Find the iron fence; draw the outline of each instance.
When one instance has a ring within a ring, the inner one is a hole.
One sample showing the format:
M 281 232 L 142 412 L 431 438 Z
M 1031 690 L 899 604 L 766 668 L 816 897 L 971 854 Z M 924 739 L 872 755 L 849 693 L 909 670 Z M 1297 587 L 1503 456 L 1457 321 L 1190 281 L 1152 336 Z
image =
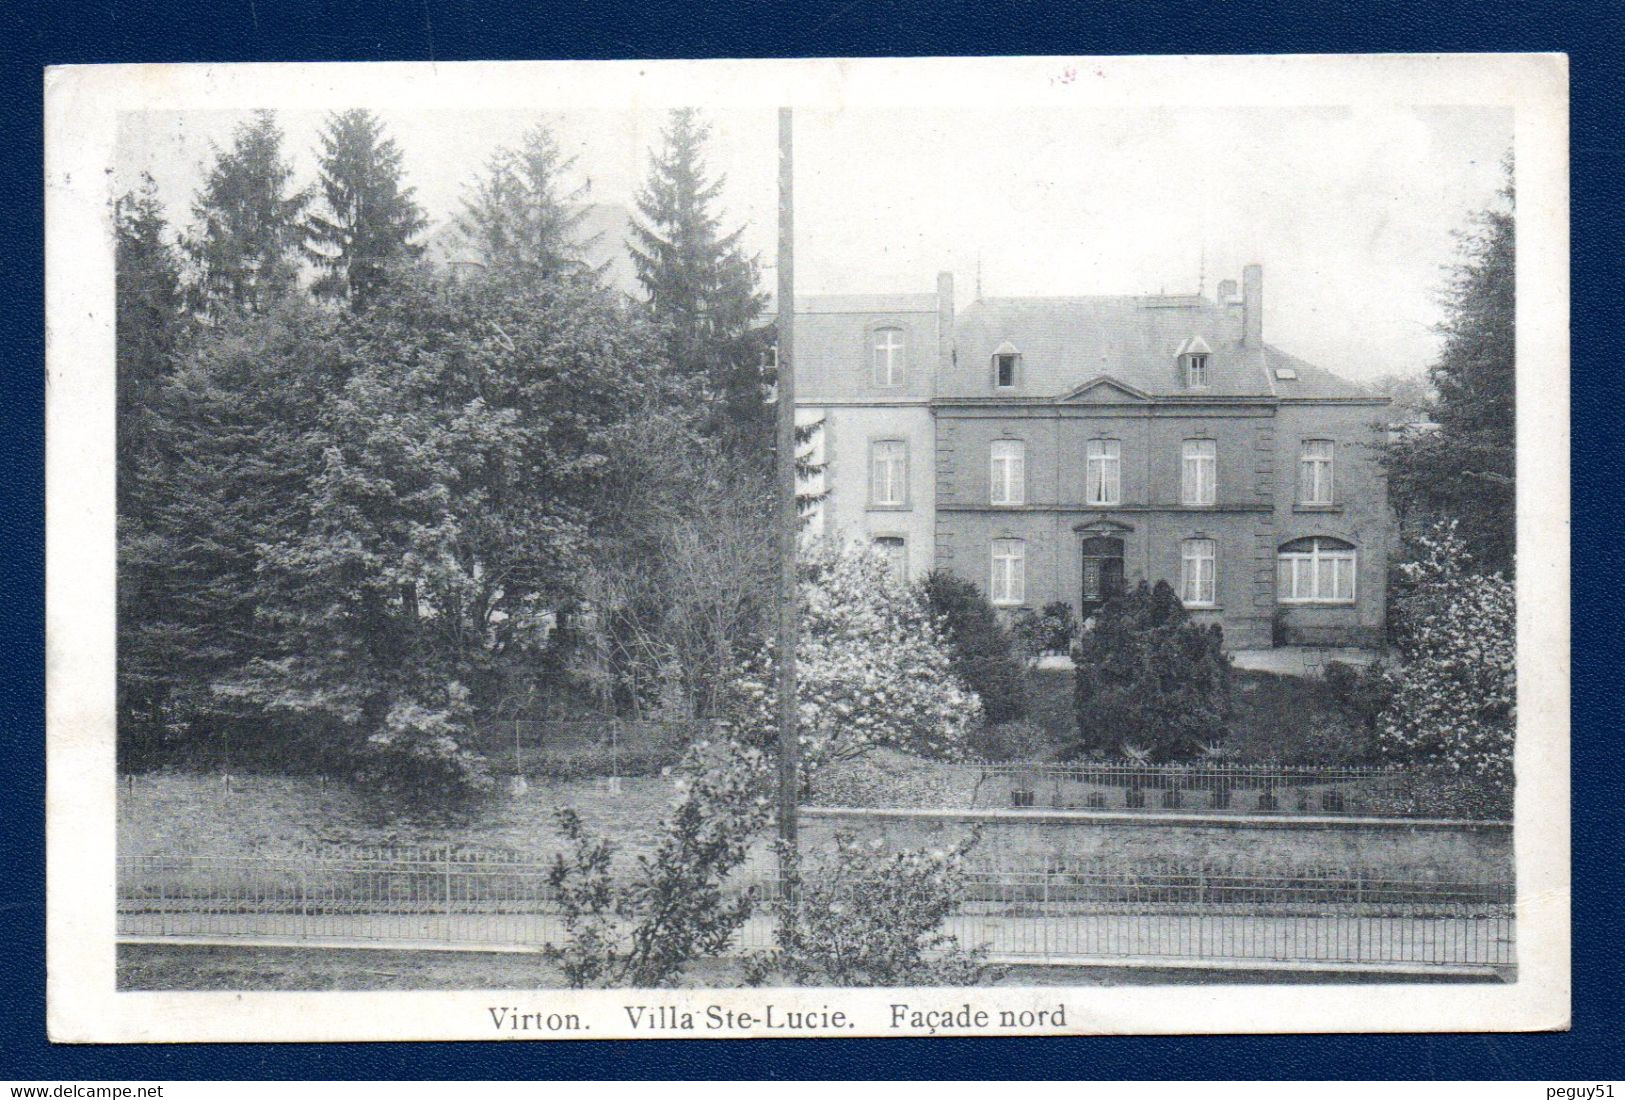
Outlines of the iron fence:
M 1089 762 L 1072 764 L 1026 763 L 946 764 L 955 788 L 968 792 L 966 808 L 1034 808 L 1144 812 L 1191 812 L 1409 816 L 1425 812 L 1414 795 L 1411 778 L 1403 769 L 1377 766 L 1299 766 L 1272 764 L 1158 764 L 1123 762 Z
M 987 863 L 969 868 L 962 897 L 945 928 L 967 946 L 986 946 L 995 958 L 1036 963 L 1124 959 L 1254 963 L 1386 964 L 1509 967 L 1516 961 L 1513 887 L 1501 882 L 1452 882 L 1341 868 L 1306 868 L 1271 873 L 1205 863 L 1078 861 L 1010 868 Z M 382 941 L 421 945 L 539 946 L 564 942 L 566 928 L 546 862 L 523 854 L 476 848 L 326 848 L 270 856 L 220 857 L 175 854 L 122 857 L 118 869 L 118 931 L 124 937 L 199 937 L 320 943 Z M 774 942 L 774 920 L 768 906 L 758 906 L 736 937 L 739 951 L 766 949 Z M 776 896 L 776 883 L 759 880 L 734 885 L 764 898 Z

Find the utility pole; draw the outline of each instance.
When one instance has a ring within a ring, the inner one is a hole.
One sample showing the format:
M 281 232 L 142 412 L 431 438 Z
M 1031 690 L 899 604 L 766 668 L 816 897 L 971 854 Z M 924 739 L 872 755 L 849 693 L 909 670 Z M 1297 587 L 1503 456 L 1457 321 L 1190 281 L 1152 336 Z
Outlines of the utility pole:
M 779 152 L 779 225 L 777 279 L 777 349 L 776 401 L 778 510 L 777 520 L 780 567 L 776 657 L 779 740 L 779 837 L 792 852 L 796 843 L 799 787 L 796 656 L 799 599 L 796 555 L 800 519 L 796 496 L 796 463 L 793 328 L 794 311 L 792 111 L 784 106 L 778 112 Z

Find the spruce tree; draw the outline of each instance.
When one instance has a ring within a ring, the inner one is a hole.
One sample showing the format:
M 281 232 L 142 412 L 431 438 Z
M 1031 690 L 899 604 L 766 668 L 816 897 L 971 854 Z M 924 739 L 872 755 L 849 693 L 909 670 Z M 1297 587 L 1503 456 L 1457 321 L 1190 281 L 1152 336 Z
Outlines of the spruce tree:
M 163 601 L 152 585 L 156 570 L 173 548 L 154 533 L 151 517 L 156 499 L 167 491 L 163 421 L 155 407 L 184 347 L 187 332 L 180 265 L 151 176 L 143 176 L 139 187 L 121 196 L 114 205 L 115 253 L 117 636 L 117 673 L 121 764 L 129 765 L 129 746 L 161 727 L 168 697 L 165 665 L 175 652 L 151 620 Z
M 635 202 L 644 222 L 633 221 L 631 253 L 653 317 L 666 327 L 670 357 L 703 406 L 705 429 L 736 457 L 764 460 L 771 440 L 772 414 L 765 400 L 768 373 L 764 367 L 764 334 L 755 327 L 767 299 L 758 289 L 759 264 L 739 247 L 743 227 L 724 233 L 721 215 L 714 210 L 726 177 L 710 178 L 703 158 L 709 129 L 693 108 L 672 111 L 662 150 L 653 157 L 649 178 Z
M 1473 229 L 1461 236 L 1459 262 L 1452 270 L 1445 301 L 1447 317 L 1439 327 L 1443 340 L 1440 356 L 1428 372 L 1436 397 L 1429 410 L 1439 429 L 1406 437 L 1388 451 L 1390 490 L 1399 513 L 1412 527 L 1433 519 L 1456 519 L 1459 531 L 1483 571 L 1512 574 L 1515 564 L 1515 305 L 1515 228 L 1512 165 L 1509 158 L 1500 204 L 1476 214 Z
M 185 329 L 181 269 L 152 177 L 144 174 L 139 187 L 121 196 L 115 204 L 115 334 L 116 340 L 118 484 L 121 503 L 133 487 L 133 478 L 152 446 L 149 413 L 156 390 L 173 369 L 173 360 Z
M 413 199 L 415 189 L 404 184 L 401 152 L 393 139 L 387 138 L 381 121 L 370 111 L 354 109 L 329 115 L 325 131 L 320 135 L 319 180 L 324 212 L 311 214 L 306 223 L 307 254 L 324 272 L 313 288 L 318 297 L 348 301 L 351 310 L 360 311 L 369 306 L 387 279 L 390 267 L 419 258 L 424 248 L 411 241 L 428 223 L 422 210 Z
M 581 205 L 591 187 L 587 183 L 568 189 L 563 180 L 576 164 L 576 157 L 565 157 L 550 131 L 542 125 L 528 131 L 517 148 L 500 147 L 489 160 L 484 175 L 476 180 L 459 226 L 491 270 L 550 278 L 579 265 L 591 240 L 580 240 L 580 226 L 587 212 Z
M 303 216 L 310 199 L 309 190 L 288 191 L 294 170 L 282 155 L 283 134 L 272 111 L 263 110 L 235 130 L 231 149 L 216 152 L 215 161 L 191 207 L 198 226 L 184 246 L 194 268 L 193 305 L 201 314 L 218 315 L 222 310 L 242 309 L 258 313 L 297 284 Z

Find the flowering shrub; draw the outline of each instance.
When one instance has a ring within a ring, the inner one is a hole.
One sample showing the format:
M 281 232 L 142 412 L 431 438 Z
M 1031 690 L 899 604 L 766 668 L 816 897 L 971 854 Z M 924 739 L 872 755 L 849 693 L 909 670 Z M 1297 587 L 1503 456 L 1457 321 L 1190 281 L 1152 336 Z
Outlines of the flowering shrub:
M 983 985 L 998 980 L 1002 972 L 988 965 L 986 946 L 967 948 L 940 927 L 963 899 L 965 888 L 964 859 L 977 837 L 946 850 L 886 852 L 877 838 L 864 844 L 848 833 L 837 833 L 835 857 L 815 867 L 816 873 L 803 878 L 794 857 L 781 859 L 791 879 L 791 899 L 779 899 L 771 905 L 776 915 L 776 950 L 747 959 L 746 978 L 751 985 L 774 984 L 861 986 Z
M 953 673 L 949 646 L 918 590 L 896 579 L 884 561 L 864 547 L 825 544 L 802 556 L 802 605 L 797 652 L 798 726 L 803 776 L 809 779 L 825 763 L 860 756 L 879 746 L 895 747 L 922 756 L 953 759 L 963 756 L 968 733 L 982 720 L 982 702 Z M 774 661 L 769 651 L 750 663 L 737 682 L 734 727 L 751 743 L 767 745 L 776 737 Z
M 1471 573 L 1471 558 L 1452 521 L 1437 525 L 1416 541 L 1417 555 L 1399 568 L 1411 590 L 1396 605 L 1399 663 L 1386 677 L 1392 694 L 1377 720 L 1377 748 L 1386 757 L 1415 764 L 1477 783 L 1485 793 L 1509 795 L 1513 781 L 1513 754 L 1516 719 L 1516 623 L 1514 586 L 1499 574 L 1485 575 Z
M 614 882 L 610 870 L 614 846 L 607 840 L 586 835 L 573 811 L 560 811 L 559 826 L 570 845 L 570 854 L 556 856 L 547 879 L 558 895 L 566 934 L 563 945 L 547 944 L 543 954 L 560 966 L 569 985 L 649 988 L 673 985 L 693 959 L 721 955 L 750 913 L 753 899 L 747 892 L 729 897 L 724 884 L 745 858 L 752 837 L 769 823 L 773 810 L 771 761 L 757 749 L 736 744 L 699 742 L 685 756 L 677 796 L 653 856 L 640 856 L 628 881 Z

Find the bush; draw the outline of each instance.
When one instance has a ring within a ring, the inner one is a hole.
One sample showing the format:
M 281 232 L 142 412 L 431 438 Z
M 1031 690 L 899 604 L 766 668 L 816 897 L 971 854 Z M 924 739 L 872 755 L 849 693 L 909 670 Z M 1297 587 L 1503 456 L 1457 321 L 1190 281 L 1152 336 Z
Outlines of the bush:
M 1047 730 L 1033 722 L 1017 721 L 1002 723 L 989 723 L 973 733 L 969 741 L 970 753 L 983 760 L 996 762 L 1013 761 L 1039 761 L 1049 759 L 1056 745 Z
M 1340 662 L 1327 663 L 1323 673 L 1324 683 L 1333 702 L 1344 711 L 1349 718 L 1369 734 L 1375 732 L 1378 719 L 1392 695 L 1392 687 L 1380 666 L 1372 665 L 1362 669 Z
M 1514 586 L 1498 574 L 1488 576 L 1471 573 L 1471 558 L 1452 523 L 1438 525 L 1419 541 L 1420 557 L 1402 568 L 1414 588 L 1397 603 L 1399 662 L 1385 678 L 1391 694 L 1377 720 L 1377 748 L 1388 759 L 1413 764 L 1481 786 L 1485 805 L 1510 803 L 1516 718 L 1516 612 Z
M 611 876 L 612 843 L 586 834 L 573 810 L 559 811 L 558 824 L 569 845 L 569 854 L 556 856 L 547 880 L 556 892 L 566 933 L 563 944 L 547 944 L 543 955 L 561 967 L 571 987 L 661 987 L 675 984 L 693 960 L 724 954 L 751 911 L 754 899 L 749 893 L 728 894 L 725 883 L 744 860 L 753 837 L 772 818 L 771 761 L 756 749 L 737 744 L 700 742 L 685 755 L 680 791 L 652 856 L 640 856 L 630 880 L 618 883 Z
M 1078 737 L 1064 747 L 1067 756 L 1140 754 L 1155 763 L 1191 759 L 1227 736 L 1232 709 L 1230 663 L 1222 648 L 1222 632 L 1216 624 L 1205 628 L 1192 622 L 1168 583 L 1159 580 L 1154 588 L 1142 581 L 1134 592 L 1108 601 L 1081 636 L 1076 654 L 1075 695 Z
M 928 574 L 921 585 L 927 605 L 940 626 L 951 649 L 951 665 L 956 676 L 980 697 L 988 721 L 996 723 L 1024 717 L 1026 688 L 1023 665 L 1014 651 L 1010 634 L 1002 627 L 990 602 L 976 585 L 940 568 Z
M 751 985 L 782 984 L 852 987 L 889 986 L 979 986 L 998 981 L 1003 972 L 988 965 L 985 945 L 967 949 L 940 927 L 962 901 L 965 890 L 964 858 L 975 837 L 950 850 L 885 853 L 878 839 L 863 844 L 849 833 L 837 833 L 834 857 L 803 879 L 793 856 L 783 862 L 790 870 L 794 901 L 776 900 L 776 950 L 747 959 L 746 979 Z
M 825 544 L 802 555 L 802 612 L 797 650 L 799 743 L 805 779 L 829 762 L 859 757 L 880 746 L 894 747 L 920 756 L 953 759 L 964 755 L 966 737 L 983 719 L 979 697 L 963 685 L 953 668 L 951 649 L 917 588 L 897 580 L 885 561 L 864 546 Z M 729 724 L 745 742 L 763 747 L 774 743 L 777 733 L 774 663 L 769 650 L 750 663 L 736 683 Z
M 465 746 L 471 735 L 468 693 L 459 683 L 449 685 L 445 706 L 430 707 L 414 701 L 397 702 L 388 710 L 381 727 L 369 737 L 357 763 L 358 779 L 380 791 L 415 800 L 438 801 L 448 796 L 465 797 L 487 793 L 494 787 L 486 758 Z
M 1079 623 L 1072 605 L 1064 601 L 1056 601 L 1047 605 L 1036 615 L 1029 609 L 1023 609 L 1018 615 L 1011 632 L 1018 648 L 1027 656 L 1037 656 L 1049 653 L 1069 653 L 1079 633 Z
M 974 780 L 948 772 L 927 761 L 883 749 L 861 760 L 838 763 L 819 771 L 809 794 L 811 803 L 824 806 L 910 808 L 949 808 L 967 803 L 974 788 Z

